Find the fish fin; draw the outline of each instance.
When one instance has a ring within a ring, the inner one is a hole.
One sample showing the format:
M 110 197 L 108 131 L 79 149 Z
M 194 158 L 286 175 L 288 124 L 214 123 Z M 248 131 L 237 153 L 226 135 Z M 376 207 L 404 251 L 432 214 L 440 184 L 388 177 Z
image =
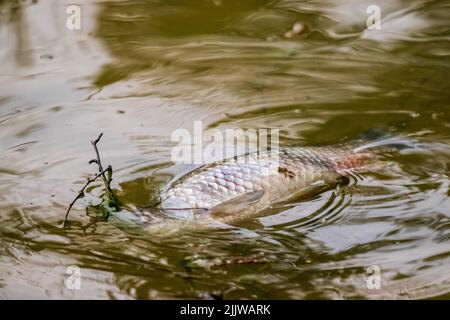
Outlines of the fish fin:
M 251 219 L 246 219 L 235 221 L 228 222 L 228 224 L 234 226 L 247 229 L 248 230 L 256 230 L 264 228 L 264 225 L 256 218 L 249 218 Z
M 264 194 L 264 190 L 256 190 L 258 191 L 249 192 L 231 199 L 220 204 L 210 209 L 208 213 L 216 217 L 222 217 L 230 215 L 235 214 L 246 209 L 247 207 L 260 201 Z
M 300 190 L 293 193 L 288 196 L 272 201 L 271 208 L 275 208 L 288 204 L 293 201 L 301 199 L 301 198 L 309 196 L 314 195 L 325 190 L 326 189 L 330 188 L 330 184 L 321 181 L 313 185 L 303 188 Z

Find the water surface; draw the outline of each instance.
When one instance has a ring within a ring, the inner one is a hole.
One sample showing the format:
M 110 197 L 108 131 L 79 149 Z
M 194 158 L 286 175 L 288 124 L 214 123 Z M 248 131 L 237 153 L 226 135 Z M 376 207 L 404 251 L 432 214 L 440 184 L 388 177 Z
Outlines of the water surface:
M 450 7 L 446 1 L 377 1 L 382 13 L 381 30 L 368 30 L 366 9 L 373 1 L 325 1 L 317 2 L 249 0 L 157 1 L 79 1 L 82 15 L 82 30 L 68 30 L 66 25 L 68 1 L 42 0 L 34 1 L 0 1 L 0 273 L 0 298 L 131 298 L 156 299 L 177 298 L 224 299 L 385 298 L 450 298 L 450 219 L 449 181 L 450 143 L 449 28 Z M 295 205 L 288 210 L 240 225 L 207 230 L 191 228 L 153 232 L 130 224 L 126 219 L 151 204 L 156 192 L 184 170 L 170 162 L 170 134 L 177 128 L 192 128 L 194 120 L 202 120 L 205 127 L 230 128 L 280 128 L 280 145 L 331 145 L 356 139 L 373 128 L 419 141 L 422 147 L 385 155 L 388 165 Z M 94 155 L 89 141 L 101 132 L 105 133 L 100 145 L 103 161 L 114 166 L 114 189 L 124 205 L 122 211 L 108 221 L 97 221 L 85 213 L 89 203 L 98 203 L 103 189 L 100 183 L 89 188 L 85 198 L 75 204 L 67 229 L 60 228 L 67 206 L 94 168 L 87 163 Z M 81 267 L 81 290 L 70 290 L 65 284 L 67 266 Z M 368 268 L 375 266 L 381 270 L 381 289 L 367 288 Z M 297 21 L 305 27 L 299 34 L 288 33 Z

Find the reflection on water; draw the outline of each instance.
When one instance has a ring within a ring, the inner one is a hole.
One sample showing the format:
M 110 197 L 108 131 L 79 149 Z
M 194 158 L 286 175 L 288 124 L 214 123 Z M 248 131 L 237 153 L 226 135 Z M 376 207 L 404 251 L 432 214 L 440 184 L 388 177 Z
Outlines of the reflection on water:
M 0 297 L 5 298 L 293 298 L 449 298 L 449 149 L 448 18 L 445 1 L 377 1 L 382 13 L 381 30 L 366 29 L 368 1 L 325 1 L 318 3 L 255 0 L 155 1 L 100 2 L 80 1 L 83 29 L 71 31 L 65 27 L 68 1 L 44 0 L 0 2 L 0 149 Z M 378 128 L 419 140 L 423 147 L 385 155 L 383 170 L 362 174 L 357 180 L 294 204 L 280 213 L 265 216 L 238 227 L 220 227 L 212 231 L 194 227 L 180 228 L 170 224 L 157 231 L 137 226 L 125 219 L 148 207 L 158 189 L 185 169 L 170 164 L 170 133 L 177 128 L 192 128 L 194 120 L 202 120 L 205 127 L 230 128 L 281 128 L 281 145 L 330 145 L 358 138 L 369 129 Z M 86 162 L 93 157 L 89 140 L 103 130 L 102 157 L 115 168 L 114 187 L 124 204 L 124 210 L 107 222 L 91 222 L 84 209 L 89 202 L 97 202 L 102 188 L 98 183 L 73 210 L 69 229 L 59 228 L 67 205 L 92 170 Z M 83 282 L 80 290 L 70 290 L 64 285 L 66 266 L 79 265 Z M 380 266 L 382 279 L 381 288 L 373 291 L 366 287 L 369 266 Z M 286 36 L 297 22 L 304 27 L 298 34 Z

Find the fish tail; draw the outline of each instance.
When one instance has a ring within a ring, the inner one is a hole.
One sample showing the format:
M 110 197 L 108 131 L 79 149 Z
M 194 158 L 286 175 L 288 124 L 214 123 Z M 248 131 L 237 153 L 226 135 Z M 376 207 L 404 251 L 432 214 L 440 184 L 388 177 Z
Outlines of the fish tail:
M 354 170 L 365 169 L 371 160 L 380 159 L 381 156 L 408 149 L 416 149 L 421 147 L 419 142 L 406 136 L 393 136 L 385 131 L 378 129 L 374 130 L 371 130 L 360 139 L 346 145 L 347 152 L 335 162 L 335 168 L 337 171 L 348 170 Z
M 370 152 L 376 154 L 399 151 L 407 149 L 417 149 L 421 146 L 419 142 L 406 136 L 388 136 L 382 138 L 363 142 L 353 148 L 353 152 L 355 153 Z

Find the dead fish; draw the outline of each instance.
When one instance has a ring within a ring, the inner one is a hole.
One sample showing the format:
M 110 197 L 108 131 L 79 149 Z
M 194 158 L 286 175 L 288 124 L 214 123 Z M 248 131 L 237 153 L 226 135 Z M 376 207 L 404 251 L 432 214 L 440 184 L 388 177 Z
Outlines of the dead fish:
M 251 217 L 260 212 L 277 204 L 326 188 L 339 182 L 350 174 L 355 173 L 367 167 L 370 162 L 377 157 L 377 153 L 370 150 L 374 145 L 373 143 L 366 148 L 352 144 L 333 147 L 300 147 L 282 148 L 264 153 L 252 153 L 243 155 L 201 166 L 178 179 L 161 193 L 161 202 L 159 208 L 179 218 L 191 219 L 198 217 L 210 217 L 226 223 Z

